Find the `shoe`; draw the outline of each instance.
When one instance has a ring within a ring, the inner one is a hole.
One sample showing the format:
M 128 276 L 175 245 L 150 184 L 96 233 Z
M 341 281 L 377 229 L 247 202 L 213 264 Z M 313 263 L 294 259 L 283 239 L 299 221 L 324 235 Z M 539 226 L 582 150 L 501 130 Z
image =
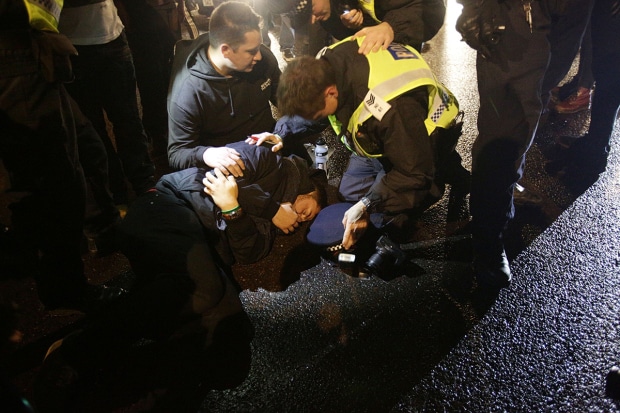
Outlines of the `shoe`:
M 513 193 L 513 201 L 516 205 L 525 206 L 537 206 L 541 204 L 543 200 L 541 196 L 537 194 L 532 191 L 527 189 L 518 183 L 515 186 Z
M 556 103 L 553 109 L 556 113 L 563 114 L 577 113 L 578 112 L 590 109 L 591 104 L 591 100 L 592 94 L 591 89 L 580 87 L 576 93 L 570 96 L 566 99 L 560 102 Z
M 64 341 L 67 337 L 53 343 L 49 348 L 40 369 L 35 378 L 33 385 L 33 400 L 37 412 L 43 413 L 50 412 L 59 412 L 70 411 L 70 404 L 78 392 L 79 375 L 76 369 L 67 363 L 61 353 L 60 349 Z
M 545 162 L 544 167 L 546 173 L 550 176 L 558 178 L 562 178 L 566 175 L 567 171 L 568 163 L 566 159 L 556 159 Z
M 505 251 L 502 246 L 500 253 L 495 254 L 487 250 L 482 253 L 474 255 L 474 259 L 472 265 L 475 277 L 477 278 L 478 282 L 484 285 L 495 288 L 504 288 L 509 286 L 512 280 L 512 276 L 508 260 Z
M 282 56 L 285 62 L 289 62 L 293 60 L 296 57 L 292 50 L 293 49 L 284 49 L 280 52 L 282 52 Z
M 611 368 L 606 377 L 605 394 L 608 397 L 616 400 L 620 400 L 620 368 L 615 366 Z
M 115 287 L 103 285 L 94 285 L 88 284 L 80 289 L 80 294 L 67 295 L 59 299 L 49 299 L 44 302 L 45 309 L 56 315 L 69 313 L 75 311 L 89 314 L 98 312 L 102 310 L 113 301 L 117 300 L 126 295 L 128 291 L 121 287 Z
M 554 139 L 554 140 L 557 145 L 564 149 L 570 149 L 578 140 L 584 138 L 581 136 L 559 136 Z

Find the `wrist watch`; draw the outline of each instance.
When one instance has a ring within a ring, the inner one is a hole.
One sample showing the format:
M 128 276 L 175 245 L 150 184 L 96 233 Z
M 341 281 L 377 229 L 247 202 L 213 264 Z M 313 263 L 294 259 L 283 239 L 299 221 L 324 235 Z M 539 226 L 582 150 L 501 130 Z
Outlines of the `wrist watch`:
M 366 212 L 369 212 L 371 207 L 371 201 L 366 197 L 362 197 L 360 200 L 360 202 L 362 202 L 365 208 Z

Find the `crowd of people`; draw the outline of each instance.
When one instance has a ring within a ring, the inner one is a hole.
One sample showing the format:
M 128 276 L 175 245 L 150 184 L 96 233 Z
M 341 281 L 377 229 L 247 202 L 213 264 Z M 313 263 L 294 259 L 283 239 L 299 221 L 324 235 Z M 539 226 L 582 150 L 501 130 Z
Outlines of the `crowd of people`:
M 457 0 L 464 7 L 455 28 L 477 53 L 477 81 L 480 103 L 470 174 L 455 148 L 463 124 L 457 97 L 437 79 L 419 52 L 444 24 L 445 0 L 387 0 L 344 2 L 337 0 L 218 1 L 210 16 L 208 33 L 184 41 L 150 0 L 67 0 L 43 2 L 16 0 L 0 4 L 0 157 L 11 178 L 11 189 L 28 194 L 11 206 L 10 234 L 37 257 L 36 284 L 40 301 L 46 309 L 71 308 L 87 313 L 86 326 L 50 347 L 34 386 L 35 411 L 70 411 L 76 385 L 100 373 L 119 354 L 135 356 L 136 342 L 147 340 L 145 360 L 164 357 L 175 361 L 153 376 L 177 387 L 191 378 L 201 383 L 214 347 L 224 351 L 251 340 L 253 330 L 242 308 L 231 265 L 255 262 L 269 254 L 277 232 L 294 233 L 303 222 L 311 222 L 327 204 L 326 171 L 314 168 L 304 144 L 329 127 L 351 154 L 338 189 L 338 200 L 350 204 L 337 222 L 343 226 L 342 247 L 347 250 L 362 241 L 370 225 L 400 242 L 407 242 L 419 216 L 441 198 L 448 187 L 451 197 L 469 197 L 473 253 L 472 271 L 479 283 L 495 288 L 507 287 L 513 279 L 504 247 L 505 229 L 514 215 L 514 195 L 543 111 L 549 106 L 561 113 L 577 111 L 592 99 L 591 121 L 587 136 L 558 141 L 565 149 L 548 170 L 565 174 L 580 192 L 596 181 L 606 166 L 609 143 L 620 104 L 620 83 L 615 73 L 620 57 L 618 42 L 605 41 L 620 31 L 619 0 L 505 1 Z M 130 290 L 88 284 L 84 272 L 81 247 L 85 236 L 97 242 L 100 249 L 117 248 L 128 258 L 136 278 Z M 302 40 L 289 38 L 284 71 L 266 41 L 268 21 L 275 16 Z M 580 75 L 560 99 L 556 90 L 580 51 Z M 170 171 L 157 171 L 151 156 L 155 150 L 166 153 Z M 233 334 L 219 334 L 226 326 Z

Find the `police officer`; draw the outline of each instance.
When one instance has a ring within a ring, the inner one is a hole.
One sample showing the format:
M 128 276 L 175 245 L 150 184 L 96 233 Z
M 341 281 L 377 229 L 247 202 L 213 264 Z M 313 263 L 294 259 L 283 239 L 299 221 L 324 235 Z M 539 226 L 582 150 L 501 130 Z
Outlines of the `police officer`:
M 380 48 L 386 49 L 393 41 L 410 45 L 420 51 L 424 42 L 430 40 L 439 30 L 443 24 L 446 9 L 444 0 L 357 0 L 353 1 L 333 0 L 312 0 L 312 21 L 321 23 L 325 30 L 336 38 L 341 39 L 352 35 L 365 38 L 364 42 L 360 45 L 359 52 L 365 54 L 376 51 Z
M 368 212 L 384 213 L 384 224 L 394 227 L 394 233 L 406 237 L 406 233 L 399 234 L 399 229 L 406 229 L 409 220 L 438 200 L 442 196 L 445 183 L 456 179 L 440 179 L 440 175 L 449 171 L 438 171 L 436 144 L 435 139 L 440 130 L 451 127 L 459 111 L 457 102 L 453 95 L 436 80 L 431 70 L 414 48 L 394 43 L 384 50 L 366 55 L 357 53 L 364 38 L 349 38 L 325 50 L 320 59 L 304 57 L 291 61 L 281 77 L 278 92 L 279 109 L 286 115 L 297 115 L 316 120 L 327 117 L 336 133 L 353 153 L 340 184 L 340 195 L 344 200 L 355 203 L 345 214 L 342 222 L 345 228 L 343 246 L 348 249 L 362 236 L 368 224 Z M 448 150 L 449 162 L 440 163 L 452 167 L 451 176 L 460 179 L 461 184 L 467 182 L 468 172 L 460 165 L 460 158 L 451 144 Z
M 513 191 L 517 182 L 522 176 L 527 151 L 533 140 L 543 106 L 541 98 L 541 86 L 550 56 L 550 44 L 548 37 L 553 22 L 562 15 L 566 1 L 531 0 L 458 0 L 463 6 L 463 11 L 455 26 L 468 44 L 477 51 L 477 73 L 480 102 L 478 117 L 478 134 L 472 149 L 472 184 L 470 200 L 474 251 L 473 266 L 475 274 L 479 281 L 495 287 L 506 287 L 511 281 L 512 277 L 503 242 L 505 227 L 514 216 Z

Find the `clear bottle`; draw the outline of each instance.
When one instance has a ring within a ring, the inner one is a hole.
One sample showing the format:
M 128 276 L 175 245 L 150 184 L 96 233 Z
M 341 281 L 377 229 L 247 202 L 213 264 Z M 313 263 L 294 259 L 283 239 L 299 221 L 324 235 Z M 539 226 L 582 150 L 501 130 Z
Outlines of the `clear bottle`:
M 314 156 L 315 154 L 315 168 L 325 170 L 326 174 L 327 172 L 328 150 L 328 147 L 323 137 L 319 137 L 315 143 Z

